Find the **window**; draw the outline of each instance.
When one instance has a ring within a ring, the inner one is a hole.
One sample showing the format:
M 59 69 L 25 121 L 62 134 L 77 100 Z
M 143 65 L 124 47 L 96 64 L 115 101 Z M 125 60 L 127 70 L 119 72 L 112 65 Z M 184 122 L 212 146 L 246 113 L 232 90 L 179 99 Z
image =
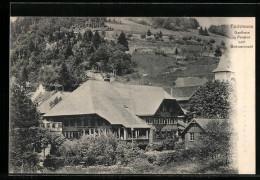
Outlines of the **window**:
M 83 120 L 79 119 L 77 121 L 77 126 L 82 126 L 82 121 Z
M 65 120 L 64 122 L 64 126 L 67 127 L 69 126 L 69 120 Z
M 88 126 L 88 120 L 86 119 L 84 119 L 84 126 Z
M 55 123 L 53 123 L 52 126 L 52 128 L 55 128 Z
M 47 123 L 47 128 L 50 128 L 50 123 Z
M 75 126 L 75 120 L 71 120 L 70 123 L 71 126 Z
M 190 133 L 190 141 L 194 141 L 194 133 Z

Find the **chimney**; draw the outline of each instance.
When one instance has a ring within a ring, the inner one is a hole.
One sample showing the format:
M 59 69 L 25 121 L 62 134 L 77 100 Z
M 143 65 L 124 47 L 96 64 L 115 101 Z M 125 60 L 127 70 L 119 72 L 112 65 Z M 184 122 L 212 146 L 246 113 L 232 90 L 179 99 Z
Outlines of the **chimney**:
M 170 95 L 173 96 L 173 88 L 171 87 Z

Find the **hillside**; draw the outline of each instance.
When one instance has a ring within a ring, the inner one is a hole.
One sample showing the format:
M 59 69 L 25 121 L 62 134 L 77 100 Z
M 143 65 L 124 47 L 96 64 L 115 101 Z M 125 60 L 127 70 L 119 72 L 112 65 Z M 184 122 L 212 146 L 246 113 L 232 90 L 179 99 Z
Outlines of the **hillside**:
M 199 35 L 198 29 L 188 29 L 188 31 L 172 31 L 161 28 L 155 29 L 148 25 L 144 25 L 121 18 L 120 20 L 122 24 L 110 24 L 108 25 L 114 28 L 114 33 L 119 33 L 120 31 L 124 31 L 128 34 L 132 34 L 133 35 L 129 42 L 129 51 L 132 55 L 132 59 L 137 65 L 135 74 L 127 75 L 122 77 L 118 77 L 117 80 L 125 83 L 134 84 L 151 84 L 157 86 L 161 86 L 167 89 L 172 86 L 174 81 L 179 77 L 195 76 L 198 77 L 205 77 L 209 80 L 213 79 L 213 75 L 212 72 L 217 66 L 219 59 L 214 56 L 215 50 L 219 47 L 224 54 L 226 50 L 226 47 L 229 43 L 228 38 L 215 34 L 209 33 L 209 36 L 205 36 Z M 141 34 L 145 34 L 149 30 L 154 34 L 160 31 L 162 32 L 163 36 L 160 40 L 147 40 L 140 37 Z M 170 41 L 169 36 L 172 35 L 174 39 Z M 179 53 L 175 55 L 176 47 Z M 191 40 L 182 40 L 186 37 Z M 225 47 L 220 44 L 223 42 L 225 43 Z M 215 43 L 209 43 L 213 39 Z
M 217 66 L 219 59 L 214 56 L 216 48 L 219 48 L 224 54 L 229 43 L 228 38 L 211 33 L 207 36 L 200 35 L 198 29 L 189 29 L 187 25 L 183 30 L 175 31 L 158 27 L 152 28 L 154 25 L 151 18 L 140 18 L 136 19 L 126 18 L 19 18 L 11 24 L 11 73 L 23 81 L 28 81 L 33 83 L 62 84 L 69 90 L 73 90 L 83 82 L 87 80 L 86 74 L 86 70 L 93 69 L 107 73 L 111 73 L 114 69 L 118 75 L 116 80 L 124 83 L 141 84 L 150 84 L 167 88 L 171 86 L 177 77 L 195 76 L 204 77 L 210 80 L 213 78 L 212 70 Z M 123 47 L 117 43 L 119 36 L 123 30 L 128 42 L 128 47 Z M 151 31 L 152 36 L 146 36 L 147 30 Z M 162 36 L 158 37 L 160 31 Z M 67 77 L 65 82 L 63 76 Z

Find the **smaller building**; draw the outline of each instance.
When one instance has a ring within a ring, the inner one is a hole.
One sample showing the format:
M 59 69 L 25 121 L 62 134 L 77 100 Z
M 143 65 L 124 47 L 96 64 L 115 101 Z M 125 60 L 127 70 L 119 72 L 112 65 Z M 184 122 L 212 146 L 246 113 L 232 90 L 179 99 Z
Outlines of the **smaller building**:
M 234 73 L 232 65 L 229 57 L 224 55 L 223 55 L 220 60 L 216 69 L 211 72 L 213 72 L 215 76 L 215 80 L 224 81 L 230 81 L 230 82 L 235 80 L 234 75 Z
M 198 146 L 202 143 L 201 140 L 201 136 L 206 133 L 206 127 L 209 122 L 214 120 L 221 121 L 228 120 L 226 119 L 203 119 L 195 118 L 191 120 L 191 121 L 186 127 L 183 131 L 182 136 L 185 142 L 185 147 L 186 149 Z
M 177 100 L 181 107 L 185 109 L 188 108 L 188 103 L 191 97 L 200 87 L 201 86 L 188 86 L 186 87 L 175 87 L 171 88 L 171 92 L 170 94 Z

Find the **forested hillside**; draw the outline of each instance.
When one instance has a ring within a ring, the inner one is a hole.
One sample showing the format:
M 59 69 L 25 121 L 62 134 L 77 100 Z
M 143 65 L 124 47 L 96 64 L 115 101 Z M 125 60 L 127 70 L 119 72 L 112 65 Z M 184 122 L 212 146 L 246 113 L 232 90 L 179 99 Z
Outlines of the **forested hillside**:
M 48 85 L 58 84 L 63 85 L 64 89 L 69 91 L 73 90 L 86 80 L 85 71 L 93 68 L 101 70 L 103 72 L 109 72 L 116 71 L 117 74 L 122 75 L 131 72 L 133 64 L 131 61 L 131 55 L 124 53 L 129 48 L 124 33 L 121 33 L 118 38 L 117 42 L 104 40 L 104 33 L 99 29 L 88 29 L 90 20 L 95 22 L 91 28 L 95 28 L 98 22 L 100 26 L 104 26 L 105 18 L 81 18 L 35 17 L 31 18 L 27 17 L 25 18 L 17 18 L 17 20 L 11 23 L 11 35 L 10 54 L 11 74 L 15 76 L 19 82 L 23 84 L 27 81 L 34 83 L 41 83 Z

